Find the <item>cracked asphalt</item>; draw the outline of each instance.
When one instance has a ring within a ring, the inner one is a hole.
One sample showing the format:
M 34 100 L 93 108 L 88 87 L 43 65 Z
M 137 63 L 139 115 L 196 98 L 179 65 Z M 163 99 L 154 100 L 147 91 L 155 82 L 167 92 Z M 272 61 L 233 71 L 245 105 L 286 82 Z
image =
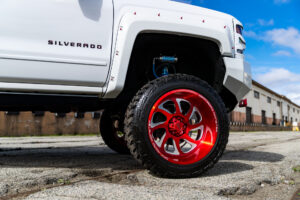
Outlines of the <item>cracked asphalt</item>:
M 35 137 L 13 138 L 0 138 L 0 199 L 26 199 L 30 200 L 51 199 L 71 200 L 80 199 L 190 199 L 238 199 L 263 199 L 282 200 L 291 199 L 296 190 L 300 188 L 300 173 L 292 171 L 294 167 L 300 165 L 300 133 L 286 132 L 260 132 L 256 133 L 231 133 L 227 150 L 218 164 L 212 169 L 200 177 L 191 179 L 165 179 L 154 176 L 144 169 L 129 155 L 120 155 L 107 148 L 101 138 L 96 136 L 82 137 Z

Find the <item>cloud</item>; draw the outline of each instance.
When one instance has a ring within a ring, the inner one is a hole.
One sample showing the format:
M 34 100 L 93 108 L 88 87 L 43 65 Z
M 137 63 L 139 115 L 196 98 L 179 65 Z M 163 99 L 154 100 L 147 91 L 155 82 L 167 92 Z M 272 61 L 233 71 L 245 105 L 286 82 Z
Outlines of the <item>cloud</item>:
M 280 50 L 276 52 L 272 55 L 275 56 L 284 56 L 289 57 L 293 55 L 288 51 L 282 50 Z
M 261 26 L 273 26 L 274 24 L 274 20 L 272 19 L 270 20 L 258 19 L 258 24 Z
M 267 71 L 262 73 L 257 74 L 255 78 L 256 78 L 258 82 L 259 82 L 280 94 L 284 95 L 291 99 L 291 100 L 299 105 L 300 105 L 300 74 L 296 73 L 294 73 L 286 69 L 282 68 L 272 68 Z
M 265 73 L 269 71 L 270 67 L 265 66 L 261 66 L 259 67 L 253 67 L 252 70 L 253 75 L 256 77 L 256 75 L 264 74 Z
M 261 40 L 272 43 L 279 46 L 291 49 L 297 54 L 300 55 L 300 31 L 294 27 L 290 27 L 285 29 L 283 28 L 279 29 L 275 29 L 260 33 L 257 34 L 256 32 L 252 31 L 245 31 L 244 33 L 245 37 L 252 38 L 257 40 Z M 287 57 L 287 51 L 281 51 L 276 53 L 283 55 L 284 53 Z
M 243 32 L 244 36 L 251 38 L 258 39 L 259 39 L 259 36 L 253 31 L 245 31 Z
M 290 48 L 294 50 L 297 54 L 300 54 L 300 34 L 299 30 L 293 27 L 289 27 L 291 28 L 283 29 L 274 29 L 266 32 L 264 36 L 264 40 L 274 43 L 276 45 L 277 45 Z
M 290 0 L 274 0 L 274 3 L 278 5 L 279 4 L 285 4 L 290 2 Z
M 245 56 L 246 60 L 255 60 L 256 59 L 255 56 L 254 56 L 250 54 L 246 53 Z
M 300 74 L 296 74 L 291 72 L 286 69 L 282 68 L 272 68 L 267 72 L 263 74 L 257 76 L 258 80 L 263 82 L 267 84 L 271 84 L 273 85 L 278 83 L 280 84 L 283 82 L 300 82 Z

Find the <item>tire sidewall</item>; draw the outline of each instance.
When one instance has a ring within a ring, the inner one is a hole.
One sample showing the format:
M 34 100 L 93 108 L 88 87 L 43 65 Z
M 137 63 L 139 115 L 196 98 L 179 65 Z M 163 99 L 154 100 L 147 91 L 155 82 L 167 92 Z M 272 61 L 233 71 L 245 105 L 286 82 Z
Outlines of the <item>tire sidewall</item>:
M 220 152 L 219 148 L 225 148 L 226 144 L 222 144 L 222 142 L 228 133 L 228 122 L 226 112 L 219 103 L 221 100 L 217 94 L 208 84 L 204 84 L 204 81 L 199 80 L 187 81 L 185 80 L 171 79 L 165 83 L 159 84 L 152 87 L 148 88 L 142 96 L 137 105 L 137 113 L 135 121 L 137 122 L 136 127 L 138 129 L 137 132 L 140 133 L 139 137 L 142 137 L 141 140 L 147 148 L 145 149 L 150 155 L 155 162 L 159 162 L 159 166 L 167 170 L 171 169 L 179 173 L 183 173 L 187 171 L 196 172 L 206 167 L 211 163 L 211 160 L 218 156 Z M 212 106 L 215 111 L 218 123 L 217 127 L 218 133 L 217 139 L 215 144 L 213 148 L 209 154 L 201 160 L 195 163 L 188 165 L 180 165 L 172 163 L 168 161 L 159 155 L 154 148 L 151 143 L 148 132 L 148 118 L 152 107 L 159 98 L 168 92 L 177 89 L 189 89 L 194 91 L 200 94 L 208 100 Z

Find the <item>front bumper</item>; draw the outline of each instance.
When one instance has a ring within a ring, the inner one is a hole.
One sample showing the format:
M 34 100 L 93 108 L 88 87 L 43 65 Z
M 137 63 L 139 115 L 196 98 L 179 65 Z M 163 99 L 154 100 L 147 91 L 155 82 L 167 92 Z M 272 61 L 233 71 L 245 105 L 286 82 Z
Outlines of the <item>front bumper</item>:
M 225 57 L 223 58 L 226 68 L 226 72 L 224 82 L 224 86 L 235 95 L 238 101 L 239 101 L 251 90 L 252 86 L 252 77 L 251 68 L 250 64 L 246 62 L 243 58 L 233 58 Z

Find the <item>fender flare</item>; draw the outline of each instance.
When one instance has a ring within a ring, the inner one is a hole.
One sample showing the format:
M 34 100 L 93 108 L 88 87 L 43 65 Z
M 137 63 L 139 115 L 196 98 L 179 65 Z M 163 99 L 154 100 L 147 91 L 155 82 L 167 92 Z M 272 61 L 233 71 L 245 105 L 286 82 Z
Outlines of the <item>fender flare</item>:
M 105 94 L 102 98 L 116 98 L 123 89 L 125 83 L 131 55 L 137 36 L 142 33 L 163 33 L 177 35 L 181 35 L 204 39 L 205 39 L 215 42 L 219 47 L 221 55 L 233 57 L 234 55 L 234 43 L 231 31 L 232 24 L 224 24 L 224 21 L 208 17 L 203 17 L 199 15 L 184 14 L 184 16 L 174 12 L 166 11 L 157 12 L 156 10 L 149 8 L 141 8 L 136 10 L 138 11 L 127 12 L 123 15 L 115 32 L 117 32 L 114 49 L 112 51 L 112 62 L 109 74 L 107 80 L 106 88 L 104 88 Z

